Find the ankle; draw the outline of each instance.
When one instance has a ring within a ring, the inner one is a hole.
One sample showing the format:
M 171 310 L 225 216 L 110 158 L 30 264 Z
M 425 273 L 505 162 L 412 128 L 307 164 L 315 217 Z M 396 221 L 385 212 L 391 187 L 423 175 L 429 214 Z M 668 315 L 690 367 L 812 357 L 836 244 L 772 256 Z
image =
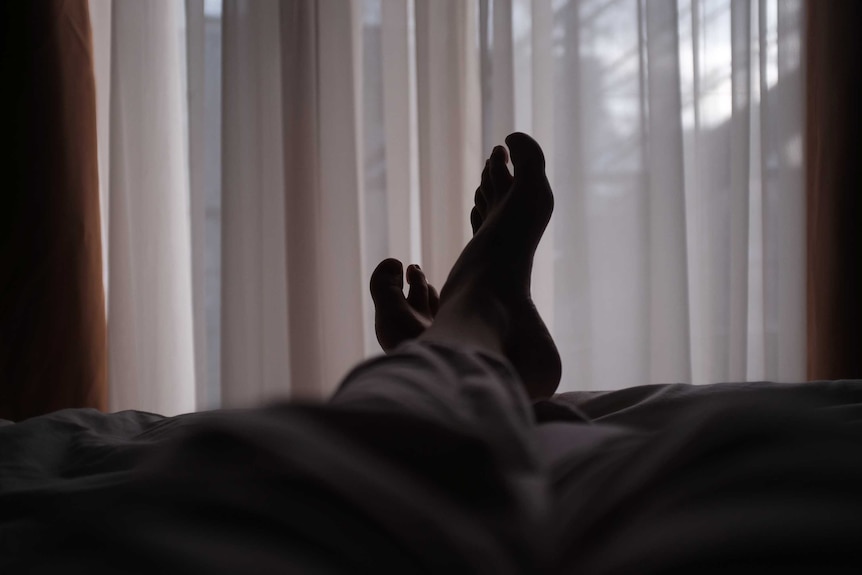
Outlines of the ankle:
M 466 293 L 452 294 L 442 303 L 433 323 L 418 339 L 423 340 L 474 347 L 500 355 L 504 355 L 506 337 L 511 321 L 507 309 L 493 292 L 482 293 L 482 290 L 471 290 Z

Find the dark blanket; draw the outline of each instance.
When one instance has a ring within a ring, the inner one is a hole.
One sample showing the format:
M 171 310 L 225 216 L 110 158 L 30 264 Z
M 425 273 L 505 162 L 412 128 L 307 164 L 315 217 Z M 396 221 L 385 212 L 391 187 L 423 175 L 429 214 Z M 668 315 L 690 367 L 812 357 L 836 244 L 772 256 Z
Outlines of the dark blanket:
M 189 572 L 240 573 L 291 572 L 532 572 L 576 570 L 587 573 L 753 571 L 764 568 L 842 570 L 862 567 L 862 381 L 837 381 L 789 385 L 770 384 L 666 385 L 636 387 L 612 392 L 573 392 L 556 396 L 553 407 L 540 408 L 537 441 L 553 442 L 540 476 L 524 472 L 523 483 L 546 482 L 547 500 L 531 502 L 512 494 L 525 492 L 501 474 L 481 439 L 392 413 L 375 415 L 315 406 L 275 406 L 253 410 L 208 412 L 169 418 L 133 411 L 105 415 L 94 410 L 67 410 L 0 427 L 0 572 L 15 568 L 33 572 L 161 573 L 168 567 Z

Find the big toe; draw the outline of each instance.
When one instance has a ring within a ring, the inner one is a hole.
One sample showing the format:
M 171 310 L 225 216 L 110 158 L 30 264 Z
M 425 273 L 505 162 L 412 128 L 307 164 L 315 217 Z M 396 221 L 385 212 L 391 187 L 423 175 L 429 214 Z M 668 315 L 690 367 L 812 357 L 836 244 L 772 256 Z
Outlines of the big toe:
M 513 178 L 507 167 L 508 155 L 504 146 L 496 146 L 493 151 L 489 159 L 490 177 L 491 184 L 490 189 L 490 194 L 494 203 L 498 201 L 509 191 Z
M 395 304 L 404 299 L 403 290 L 403 265 L 399 260 L 392 258 L 387 258 L 379 263 L 371 275 L 370 284 L 370 291 L 376 307 L 380 308 Z
M 525 176 L 529 178 L 534 177 L 543 177 L 545 170 L 545 159 L 544 154 L 539 144 L 530 136 L 521 132 L 516 132 L 509 135 L 505 140 L 510 152 L 511 161 L 514 167 L 514 174 L 515 180 Z
M 506 138 L 514 168 L 514 181 L 511 193 L 521 215 L 521 222 L 529 222 L 535 225 L 535 231 L 543 232 L 549 220 L 554 208 L 554 197 L 545 170 L 545 159 L 543 151 L 537 142 L 529 135 L 519 132 L 515 132 Z

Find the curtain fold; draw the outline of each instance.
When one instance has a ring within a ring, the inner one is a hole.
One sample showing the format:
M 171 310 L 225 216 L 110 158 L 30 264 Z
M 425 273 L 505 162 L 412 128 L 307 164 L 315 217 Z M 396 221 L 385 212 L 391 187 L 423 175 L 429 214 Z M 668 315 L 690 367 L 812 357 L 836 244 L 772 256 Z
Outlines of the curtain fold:
M 4 3 L 0 7 L 0 72 L 6 83 L 0 100 L 6 117 L 4 133 L 7 143 L 1 158 L 4 183 L 0 212 L 0 419 L 20 420 L 63 408 L 107 408 L 105 315 L 102 276 L 96 120 L 96 98 L 92 36 L 86 0 L 59 1 Z
M 469 215 L 485 157 L 480 141 L 481 119 L 478 50 L 475 34 L 478 14 L 474 3 L 455 0 L 415 0 L 417 101 L 422 261 L 422 269 L 432 284 L 442 287 L 448 273 L 470 236 Z
M 418 188 L 418 165 L 416 131 L 416 104 L 415 47 L 411 41 L 413 36 L 411 2 L 381 2 L 381 48 L 380 52 L 382 84 L 385 178 L 385 190 L 387 222 L 387 238 L 386 244 L 389 255 L 407 264 L 419 260 L 420 247 L 417 235 L 418 222 L 414 222 L 413 213 L 417 212 Z
M 319 138 L 318 69 L 316 65 L 318 48 L 317 31 L 318 14 L 314 3 L 307 0 L 286 0 L 281 4 L 280 27 L 282 35 L 282 111 L 285 172 L 289 177 L 292 193 L 285 195 L 286 241 L 289 272 L 287 277 L 288 333 L 290 348 L 290 380 L 293 393 L 301 397 L 319 397 L 323 373 L 324 352 L 321 307 L 325 302 L 318 283 L 320 263 L 323 256 L 322 247 L 317 239 L 322 220 L 321 207 L 315 192 L 319 187 L 318 167 L 320 163 Z
M 557 154 L 555 131 L 555 85 L 557 70 L 554 54 L 554 14 L 552 0 L 532 0 L 527 8 L 521 1 L 520 18 L 526 20 L 529 13 L 529 26 L 515 31 L 517 52 L 523 57 L 516 86 L 522 86 L 522 90 L 516 95 L 516 103 L 527 111 L 516 116 L 525 124 L 522 129 L 533 135 L 542 144 L 546 158 L 546 167 L 552 187 L 557 186 Z M 556 222 L 553 217 L 539 245 L 534 262 L 534 271 L 531 288 L 534 302 L 552 334 L 557 328 L 555 301 L 556 256 L 554 239 Z
M 642 271 L 646 276 L 646 289 L 643 337 L 650 342 L 646 350 L 649 381 L 689 380 L 691 372 L 688 277 L 685 207 L 686 203 L 684 179 L 682 109 L 680 84 L 678 14 L 675 0 L 643 2 L 639 15 L 641 33 L 645 35 L 641 52 L 639 91 L 641 122 L 641 150 L 643 166 L 641 194 L 646 197 L 640 207 L 644 227 L 642 239 L 646 248 Z M 743 309 L 740 317 L 746 317 Z
M 337 2 L 257 2 L 237 0 L 224 2 L 223 138 L 222 396 L 226 405 L 242 405 L 289 393 L 294 397 L 321 398 L 328 394 L 347 370 L 363 357 L 365 271 L 363 264 L 361 141 L 360 19 L 354 5 Z
M 251 405 L 276 392 L 288 393 L 290 381 L 286 376 L 288 367 L 285 225 L 285 171 L 281 119 L 282 115 L 279 4 L 276 0 L 235 0 L 225 2 L 223 14 L 222 138 L 222 334 L 221 380 L 222 400 L 225 406 Z
M 206 26 L 204 10 L 204 0 L 186 0 L 185 6 L 187 102 L 190 236 L 192 301 L 193 305 L 193 328 L 196 388 L 196 405 L 199 410 L 220 403 L 219 398 L 213 398 L 213 390 L 208 372 L 207 299 L 206 281 L 207 255 L 206 211 L 207 203 L 207 151 L 206 125 L 207 57 Z
M 108 347 L 109 351 L 110 410 L 137 409 L 170 415 L 195 410 L 195 357 L 192 302 L 186 90 L 182 5 L 170 2 L 140 2 L 132 0 L 117 0 L 111 3 L 110 78 L 96 78 L 99 82 L 110 82 L 110 102 L 100 101 L 99 106 L 109 106 L 109 148 L 106 154 L 110 167 L 106 194 L 109 198 Z
M 764 298 L 763 303 L 765 343 L 764 378 L 781 381 L 805 379 L 806 303 L 805 262 L 806 246 L 804 168 L 804 146 L 805 138 L 804 107 L 804 5 L 801 0 L 768 3 L 760 13 L 767 27 L 765 69 L 759 71 L 766 81 L 762 84 L 760 153 L 762 169 L 760 187 L 762 211 Z
M 317 4 L 318 14 L 318 105 L 319 185 L 316 196 L 321 208 L 320 226 L 317 231 L 321 257 L 317 288 L 321 296 L 322 378 L 316 387 L 325 396 L 335 389 L 340 380 L 365 354 L 364 325 L 369 319 L 366 313 L 368 266 L 363 260 L 365 239 L 363 201 L 364 193 L 362 171 L 362 101 L 360 4 L 354 0 L 346 4 L 341 0 L 319 0 Z M 292 246 L 293 253 L 304 246 Z M 300 148 L 295 151 L 302 157 Z

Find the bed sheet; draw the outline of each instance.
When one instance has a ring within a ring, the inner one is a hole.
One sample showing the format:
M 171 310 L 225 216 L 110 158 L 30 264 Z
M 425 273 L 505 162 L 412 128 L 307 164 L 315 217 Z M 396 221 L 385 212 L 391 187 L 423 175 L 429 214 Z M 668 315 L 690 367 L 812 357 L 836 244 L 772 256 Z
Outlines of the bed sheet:
M 336 416 L 321 407 L 280 405 L 248 410 L 206 412 L 169 418 L 132 410 L 107 415 L 93 410 L 67 410 L 0 427 L 0 570 L 151 573 L 169 563 L 197 572 L 315 572 L 412 571 L 646 573 L 727 571 L 780 562 L 786 571 L 814 567 L 841 570 L 862 565 L 862 380 L 794 384 L 752 383 L 647 385 L 609 392 L 574 392 L 557 395 L 537 431 L 537 441 L 560 443 L 547 459 L 548 498 L 527 509 L 512 500 L 511 476 L 501 477 L 480 446 L 441 430 L 389 417 Z M 482 539 L 484 527 L 525 523 L 540 515 L 542 548 L 538 556 L 516 557 L 504 565 L 493 563 L 500 546 Z M 451 554 L 451 540 L 464 540 L 469 551 Z

